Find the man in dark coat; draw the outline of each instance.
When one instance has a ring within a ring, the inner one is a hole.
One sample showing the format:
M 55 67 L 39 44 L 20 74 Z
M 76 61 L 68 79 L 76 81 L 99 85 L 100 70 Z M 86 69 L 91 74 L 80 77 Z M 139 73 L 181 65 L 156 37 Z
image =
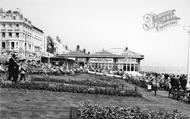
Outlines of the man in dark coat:
M 178 78 L 173 76 L 171 79 L 171 82 L 170 82 L 173 89 L 175 89 L 179 90 L 180 88 L 180 82 Z
M 182 77 L 181 75 L 179 79 L 181 86 L 181 88 L 184 90 L 186 90 L 186 86 L 187 82 L 186 78 L 183 74 Z
M 17 64 L 18 58 L 16 56 L 16 64 L 14 68 L 13 81 L 14 82 L 16 83 L 18 81 L 19 69 L 19 65 Z
M 15 62 L 16 55 L 14 54 L 11 55 L 13 56 L 9 59 L 8 72 L 9 73 L 8 80 L 11 81 L 12 76 L 14 81 L 14 75 L 15 77 L 14 72 L 15 74 L 15 68 L 17 65 L 16 60 Z

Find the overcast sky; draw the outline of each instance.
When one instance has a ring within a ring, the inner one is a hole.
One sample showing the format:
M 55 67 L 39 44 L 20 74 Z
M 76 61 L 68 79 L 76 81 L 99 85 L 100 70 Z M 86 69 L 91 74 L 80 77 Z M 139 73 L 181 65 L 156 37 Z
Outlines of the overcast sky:
M 125 48 L 126 46 L 131 50 L 145 55 L 145 59 L 141 62 L 143 66 L 181 66 L 185 67 L 187 60 L 187 47 L 188 35 L 181 26 L 190 25 L 190 0 L 0 0 L 0 7 L 6 9 L 6 10 L 10 9 L 15 10 L 16 8 L 20 8 L 23 14 L 32 21 L 32 23 L 43 30 L 44 32 L 53 37 L 58 36 L 62 39 L 63 44 L 67 44 L 69 48 L 74 49 L 79 44 L 82 49 L 84 48 L 92 53 L 99 51 L 103 49 L 120 48 Z M 181 18 L 180 22 L 178 26 L 167 28 L 166 30 L 159 32 L 154 31 L 156 30 L 147 31 L 143 30 L 142 25 L 144 23 L 143 18 L 144 15 L 151 12 L 157 14 L 171 9 L 176 9 L 175 15 Z

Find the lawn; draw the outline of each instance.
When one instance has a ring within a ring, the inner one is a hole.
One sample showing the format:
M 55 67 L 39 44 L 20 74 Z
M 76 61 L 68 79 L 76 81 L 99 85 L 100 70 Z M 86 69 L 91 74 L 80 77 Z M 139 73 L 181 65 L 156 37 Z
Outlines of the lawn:
M 9 118 L 18 119 L 24 118 L 29 119 L 65 119 L 69 118 L 70 107 L 77 107 L 84 103 L 84 101 L 89 101 L 94 104 L 99 104 L 107 106 L 111 105 L 118 106 L 128 107 L 129 106 L 139 106 L 143 108 L 147 108 L 156 110 L 161 109 L 168 111 L 172 111 L 173 109 L 177 109 L 183 113 L 190 116 L 189 111 L 190 113 L 190 105 L 186 104 L 186 103 L 170 99 L 165 95 L 165 92 L 158 92 L 158 95 L 155 97 L 153 92 L 148 92 L 141 88 L 137 88 L 143 95 L 143 97 L 127 97 L 113 96 L 101 95 L 83 94 L 63 92 L 57 92 L 37 90 L 33 90 L 13 89 L 0 88 L 0 117 L 3 119 L 11 119 Z M 77 80 L 81 80 L 89 78 L 98 78 L 97 76 L 86 74 L 80 74 L 82 75 L 70 76 L 51 76 L 57 78 L 68 78 Z M 109 79 L 112 80 L 116 80 L 122 84 L 124 84 L 124 89 L 134 89 L 134 86 L 125 82 L 125 81 L 117 79 Z

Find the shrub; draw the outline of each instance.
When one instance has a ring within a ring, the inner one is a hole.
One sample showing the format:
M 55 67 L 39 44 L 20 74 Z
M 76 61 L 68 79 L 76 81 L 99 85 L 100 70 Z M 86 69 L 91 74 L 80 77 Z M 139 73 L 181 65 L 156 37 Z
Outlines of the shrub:
M 84 85 L 93 86 L 108 87 L 116 87 L 116 88 L 120 86 L 116 84 L 114 84 L 111 82 L 102 81 L 98 80 L 87 80 L 89 79 L 85 80 L 68 80 L 62 79 L 48 78 L 41 78 L 35 77 L 30 80 L 32 81 L 36 81 L 49 82 L 64 83 L 73 84 Z
M 125 90 L 123 91 L 119 90 L 115 90 L 111 88 L 110 89 L 99 87 L 95 87 L 91 88 L 87 87 L 68 85 L 60 84 L 56 84 L 40 83 L 32 82 L 16 83 L 6 83 L 0 82 L 0 88 L 16 88 L 20 89 L 37 90 L 45 90 L 57 92 L 65 92 L 80 93 L 87 94 L 85 93 L 92 94 L 99 94 L 108 95 L 125 96 L 129 96 L 140 97 L 143 95 L 138 92 L 134 90 Z
M 77 115 L 80 119 L 188 119 L 190 118 L 183 115 L 179 112 L 175 110 L 173 112 L 169 112 L 161 110 L 154 110 L 142 109 L 138 107 L 129 107 L 127 108 L 115 106 L 110 107 L 108 106 L 95 105 L 91 104 L 84 104 L 83 106 L 79 107 Z

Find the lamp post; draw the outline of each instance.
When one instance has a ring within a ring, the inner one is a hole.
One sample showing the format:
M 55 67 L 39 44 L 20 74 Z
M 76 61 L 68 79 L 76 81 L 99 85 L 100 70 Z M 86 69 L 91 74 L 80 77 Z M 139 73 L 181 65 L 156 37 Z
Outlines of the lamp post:
M 189 62 L 190 58 L 190 25 L 188 28 L 188 49 L 187 62 L 187 82 L 186 87 L 189 91 L 190 89 L 190 60 Z
M 190 90 L 190 26 L 186 27 L 183 27 L 184 30 L 187 31 L 188 35 L 188 47 L 187 50 L 188 48 L 187 61 L 187 82 L 186 86 L 187 90 Z
M 189 90 L 190 90 L 190 60 L 189 62 L 190 58 L 190 26 L 183 26 L 183 30 L 187 31 L 188 35 L 188 41 L 187 54 L 188 52 L 187 57 L 187 80 L 186 89 Z

